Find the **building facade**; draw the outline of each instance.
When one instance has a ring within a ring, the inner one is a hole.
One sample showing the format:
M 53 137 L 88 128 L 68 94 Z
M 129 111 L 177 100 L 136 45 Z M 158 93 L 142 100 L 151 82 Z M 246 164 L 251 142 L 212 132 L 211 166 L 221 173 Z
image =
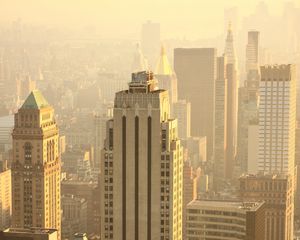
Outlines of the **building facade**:
M 259 92 L 260 96 L 259 107 L 259 140 L 258 163 L 258 170 L 268 173 L 275 173 L 294 174 L 295 158 L 295 139 L 296 117 L 296 86 L 295 65 L 276 65 L 274 66 L 265 66 L 261 67 L 261 78 Z
M 15 228 L 28 228 L 32 227 L 45 228 L 53 228 L 58 230 L 58 237 L 60 240 L 61 222 L 60 191 L 60 168 L 61 164 L 58 147 L 58 139 L 59 137 L 58 128 L 54 118 L 54 110 L 47 102 L 39 91 L 34 90 L 27 98 L 22 106 L 15 115 L 15 126 L 12 134 L 13 140 L 12 184 L 12 226 Z
M 264 223 L 264 202 L 245 202 L 247 203 L 239 202 L 223 201 L 211 200 L 194 200 L 187 205 L 187 223 L 186 227 L 187 231 L 187 240 L 192 240 L 201 239 L 205 240 L 214 239 L 223 240 L 228 239 L 264 240 L 264 225 L 260 223 Z
M 219 187 L 222 188 L 221 183 L 226 177 L 227 161 L 227 89 L 226 66 L 226 57 L 218 57 L 217 64 L 217 74 L 215 96 L 216 94 L 215 101 L 215 126 L 214 149 L 214 177 L 215 175 L 214 182 L 215 188 Z
M 102 203 L 101 210 L 101 233 L 103 239 L 136 239 L 145 239 L 149 240 L 160 239 L 167 239 L 178 240 L 182 239 L 182 217 L 183 173 L 182 148 L 177 135 L 177 120 L 169 120 L 169 103 L 167 91 L 156 89 L 156 82 L 151 72 L 132 73 L 132 80 L 129 86 L 129 90 L 118 92 L 115 97 L 113 119 L 107 122 L 107 133 L 103 153 L 101 179 L 101 199 Z
M 239 178 L 240 185 L 239 194 L 242 201 L 265 201 L 265 231 L 264 240 L 293 240 L 294 198 L 293 178 L 292 177 L 276 175 L 244 175 Z
M 11 221 L 11 213 L 12 209 L 11 203 L 12 205 L 11 198 L 11 190 L 12 192 L 11 185 L 11 170 L 9 169 L 0 169 L 0 230 L 3 230 L 10 227 Z
M 180 100 L 175 103 L 174 102 L 173 114 L 176 119 L 177 119 L 178 123 L 178 135 L 181 140 L 185 140 L 191 137 L 191 103 L 185 100 Z
M 234 40 L 233 31 L 230 22 L 229 24 L 226 41 L 224 53 L 226 57 L 226 68 L 227 90 L 226 94 L 227 98 L 226 131 L 227 132 L 226 137 L 226 159 L 225 174 L 226 178 L 232 178 L 233 174 L 233 170 L 236 163 L 237 139 L 237 131 L 238 109 L 238 88 L 239 84 L 238 67 L 238 63 L 234 44 Z
M 249 31 L 248 34 L 248 42 L 246 48 L 246 71 L 248 74 L 250 70 L 254 70 L 258 69 L 259 65 L 259 38 L 260 34 L 259 31 Z
M 58 233 L 56 229 L 52 229 L 34 228 L 28 228 L 24 229 L 20 228 L 13 229 L 15 228 L 10 228 L 3 231 L 0 231 L 0 239 L 3 240 L 52 240 L 59 240 L 58 235 Z
M 210 48 L 176 48 L 174 51 L 174 67 L 178 80 L 178 95 L 179 99 L 185 99 L 191 103 L 191 132 L 192 136 L 207 136 L 207 155 L 209 160 L 211 159 L 213 154 L 214 134 L 214 124 L 215 102 L 215 85 L 217 69 L 217 53 L 216 49 Z

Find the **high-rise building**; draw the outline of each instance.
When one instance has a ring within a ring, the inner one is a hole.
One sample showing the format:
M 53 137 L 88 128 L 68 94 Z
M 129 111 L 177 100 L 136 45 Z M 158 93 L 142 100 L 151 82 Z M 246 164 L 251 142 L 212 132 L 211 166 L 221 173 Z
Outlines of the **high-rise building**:
M 191 166 L 188 161 L 185 161 L 183 167 L 183 216 L 182 220 L 183 228 L 183 239 L 186 239 L 186 212 L 188 203 L 190 202 L 197 197 L 195 193 L 194 184 L 194 175 L 193 170 Z
M 11 170 L 4 167 L 4 169 L 0 168 L 0 230 L 3 230 L 9 227 L 10 227 L 11 221 L 11 212 L 12 208 L 11 203 L 12 205 L 11 198 L 11 190 L 12 192 L 11 185 Z
M 300 216 L 300 123 L 298 120 L 297 123 L 295 137 L 295 161 L 297 172 L 296 180 L 295 199 L 295 218 L 299 218 Z
M 185 140 L 191 137 L 191 103 L 185 100 L 180 100 L 175 103 L 174 102 L 173 113 L 174 117 L 178 120 L 178 135 L 180 139 Z
M 93 168 L 100 169 L 101 155 L 101 149 L 103 148 L 103 144 L 105 136 L 106 128 L 106 123 L 112 116 L 112 108 L 108 108 L 106 112 L 106 113 L 94 115 L 94 127 L 95 131 L 94 140 L 94 146 L 95 160 L 93 164 Z M 105 105 L 104 108 L 106 107 Z
M 168 90 L 169 94 L 169 99 L 170 105 L 171 115 L 173 115 L 174 104 L 176 103 L 178 99 L 177 92 L 177 79 L 176 75 L 172 69 L 167 57 L 166 52 L 163 46 L 161 48 L 161 52 L 159 60 L 157 64 L 155 73 L 155 77 L 158 81 L 158 85 L 159 89 L 161 89 Z
M 170 120 L 168 92 L 157 88 L 152 72 L 139 72 L 132 74 L 132 80 L 129 84 L 129 89 L 116 93 L 114 105 L 113 119 L 107 122 L 107 133 L 103 151 L 103 158 L 101 168 L 101 195 L 102 201 L 101 212 L 101 228 L 102 239 L 116 239 L 131 240 L 146 239 L 150 240 L 165 239 L 182 240 L 182 206 L 183 184 L 183 165 L 182 148 L 177 135 L 177 120 Z
M 265 201 L 265 231 L 264 240 L 293 240 L 293 225 L 294 205 L 293 194 L 294 190 L 293 177 L 277 175 L 244 175 L 239 178 L 240 185 L 239 194 L 242 201 Z
M 248 147 L 247 164 L 247 171 L 245 171 L 249 174 L 254 174 L 258 173 L 258 159 L 257 159 L 259 148 L 259 127 L 258 123 L 254 122 L 254 123 L 249 122 L 248 127 L 248 142 L 247 149 Z
M 0 231 L 0 239 L 3 240 L 52 240 L 59 240 L 58 233 L 56 229 L 33 228 L 28 228 L 24 229 L 20 228 L 10 228 L 3 231 Z
M 6 115 L 8 116 L 4 116 L 0 117 L 0 146 L 1 152 L 4 152 L 9 150 L 12 148 L 12 144 L 11 133 L 13 128 L 14 122 L 14 116 L 12 115 Z
M 220 181 L 224 180 L 226 176 L 226 170 L 227 164 L 226 160 L 227 142 L 226 143 L 227 137 L 227 89 L 226 66 L 226 57 L 218 57 L 217 62 L 217 74 L 215 96 L 215 122 L 214 153 L 214 183 L 215 187 L 219 187 L 222 188 Z
M 251 31 L 253 32 L 248 32 L 248 43 L 246 49 L 246 58 L 247 56 L 246 65 L 249 67 L 246 67 L 246 79 L 244 83 L 244 86 L 239 88 L 238 101 L 238 128 L 237 159 L 240 169 L 242 173 L 247 173 L 249 160 L 248 158 L 249 154 L 248 147 L 249 143 L 248 133 L 252 130 L 250 125 L 258 125 L 258 112 L 260 72 L 258 58 L 259 52 L 259 32 Z
M 12 226 L 15 228 L 28 228 L 32 227 L 45 228 L 53 228 L 58 230 L 58 237 L 60 240 L 61 220 L 60 193 L 60 165 L 61 165 L 58 147 L 58 140 L 59 136 L 58 129 L 54 116 L 54 111 L 39 91 L 34 90 L 27 98 L 22 106 L 15 115 L 15 126 L 12 134 L 13 140 L 12 184 Z
M 178 93 L 179 99 L 185 99 L 191 102 L 191 131 L 192 136 L 207 136 L 207 153 L 208 159 L 211 159 L 213 153 L 214 135 L 214 127 L 215 91 L 215 86 L 217 67 L 217 53 L 216 49 L 210 48 L 192 48 L 188 49 L 180 48 L 174 49 L 174 67 L 178 80 Z
M 261 67 L 261 78 L 259 91 L 260 95 L 259 108 L 259 140 L 258 163 L 258 170 L 268 173 L 279 173 L 292 174 L 294 173 L 295 159 L 295 139 L 296 117 L 296 86 L 295 65 L 276 65 L 274 66 L 265 66 Z
M 187 233 L 187 240 L 201 239 L 206 240 L 214 239 L 223 240 L 227 239 L 254 240 L 264 240 L 264 225 L 265 217 L 264 202 L 235 202 L 229 201 L 207 200 L 194 200 L 187 205 L 187 221 L 186 225 Z
M 259 57 L 259 32 L 257 31 L 249 31 L 248 34 L 248 43 L 246 47 L 246 70 L 247 74 L 250 70 L 257 70 L 259 67 L 259 61 L 258 63 Z
M 226 41 L 224 53 L 227 61 L 226 64 L 227 91 L 226 94 L 227 98 L 226 119 L 226 153 L 225 178 L 231 178 L 233 174 L 233 170 L 235 165 L 235 161 L 237 144 L 237 126 L 238 114 L 237 116 L 238 110 L 238 88 L 239 84 L 238 77 L 238 64 L 236 56 L 236 49 L 235 51 L 233 32 L 230 24 L 229 24 Z

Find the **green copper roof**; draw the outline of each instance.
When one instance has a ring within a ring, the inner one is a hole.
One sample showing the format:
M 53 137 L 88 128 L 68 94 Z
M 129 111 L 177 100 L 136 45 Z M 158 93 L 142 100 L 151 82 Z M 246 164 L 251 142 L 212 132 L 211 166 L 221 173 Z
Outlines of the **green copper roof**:
M 49 106 L 49 104 L 45 99 L 40 91 L 36 90 L 33 90 L 27 98 L 23 104 L 21 108 L 22 109 L 40 109 Z

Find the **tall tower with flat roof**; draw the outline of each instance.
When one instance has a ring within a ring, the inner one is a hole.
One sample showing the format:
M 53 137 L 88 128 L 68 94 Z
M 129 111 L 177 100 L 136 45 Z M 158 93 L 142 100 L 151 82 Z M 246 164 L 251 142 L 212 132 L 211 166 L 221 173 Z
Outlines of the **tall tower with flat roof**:
M 182 148 L 177 135 L 177 120 L 170 119 L 168 91 L 157 89 L 157 82 L 152 72 L 139 72 L 132 74 L 132 80 L 129 84 L 129 90 L 117 92 L 115 96 L 113 118 L 107 122 L 106 140 L 104 146 L 101 167 L 101 200 L 102 204 L 101 209 L 101 229 L 102 239 L 135 240 L 150 240 L 165 239 L 182 240 L 182 205 L 183 183 L 183 163 Z

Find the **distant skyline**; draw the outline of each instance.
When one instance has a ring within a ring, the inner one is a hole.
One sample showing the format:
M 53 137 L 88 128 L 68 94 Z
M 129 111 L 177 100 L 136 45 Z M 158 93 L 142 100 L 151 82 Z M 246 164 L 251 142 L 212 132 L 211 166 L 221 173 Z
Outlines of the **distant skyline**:
M 74 29 L 79 29 L 86 26 L 93 26 L 106 37 L 119 38 L 136 38 L 140 33 L 141 24 L 148 20 L 161 23 L 162 35 L 163 38 L 171 38 L 176 37 L 193 39 L 214 37 L 223 33 L 224 23 L 224 9 L 236 6 L 239 8 L 240 19 L 254 12 L 256 7 L 260 0 L 232 0 L 228 1 L 220 0 L 212 0 L 208 1 L 198 0 L 188 0 L 184 1 L 180 0 L 130 0 L 126 1 L 122 0 L 55 0 L 51 1 L 43 0 L 0 0 L 0 25 L 11 23 L 13 21 L 20 18 L 24 24 L 45 25 L 67 27 Z M 299 8 L 300 4 L 300 0 L 289 1 L 283 0 L 265 0 L 264 2 L 268 5 L 270 14 L 281 15 L 283 10 L 284 3 L 289 2 L 294 2 Z

